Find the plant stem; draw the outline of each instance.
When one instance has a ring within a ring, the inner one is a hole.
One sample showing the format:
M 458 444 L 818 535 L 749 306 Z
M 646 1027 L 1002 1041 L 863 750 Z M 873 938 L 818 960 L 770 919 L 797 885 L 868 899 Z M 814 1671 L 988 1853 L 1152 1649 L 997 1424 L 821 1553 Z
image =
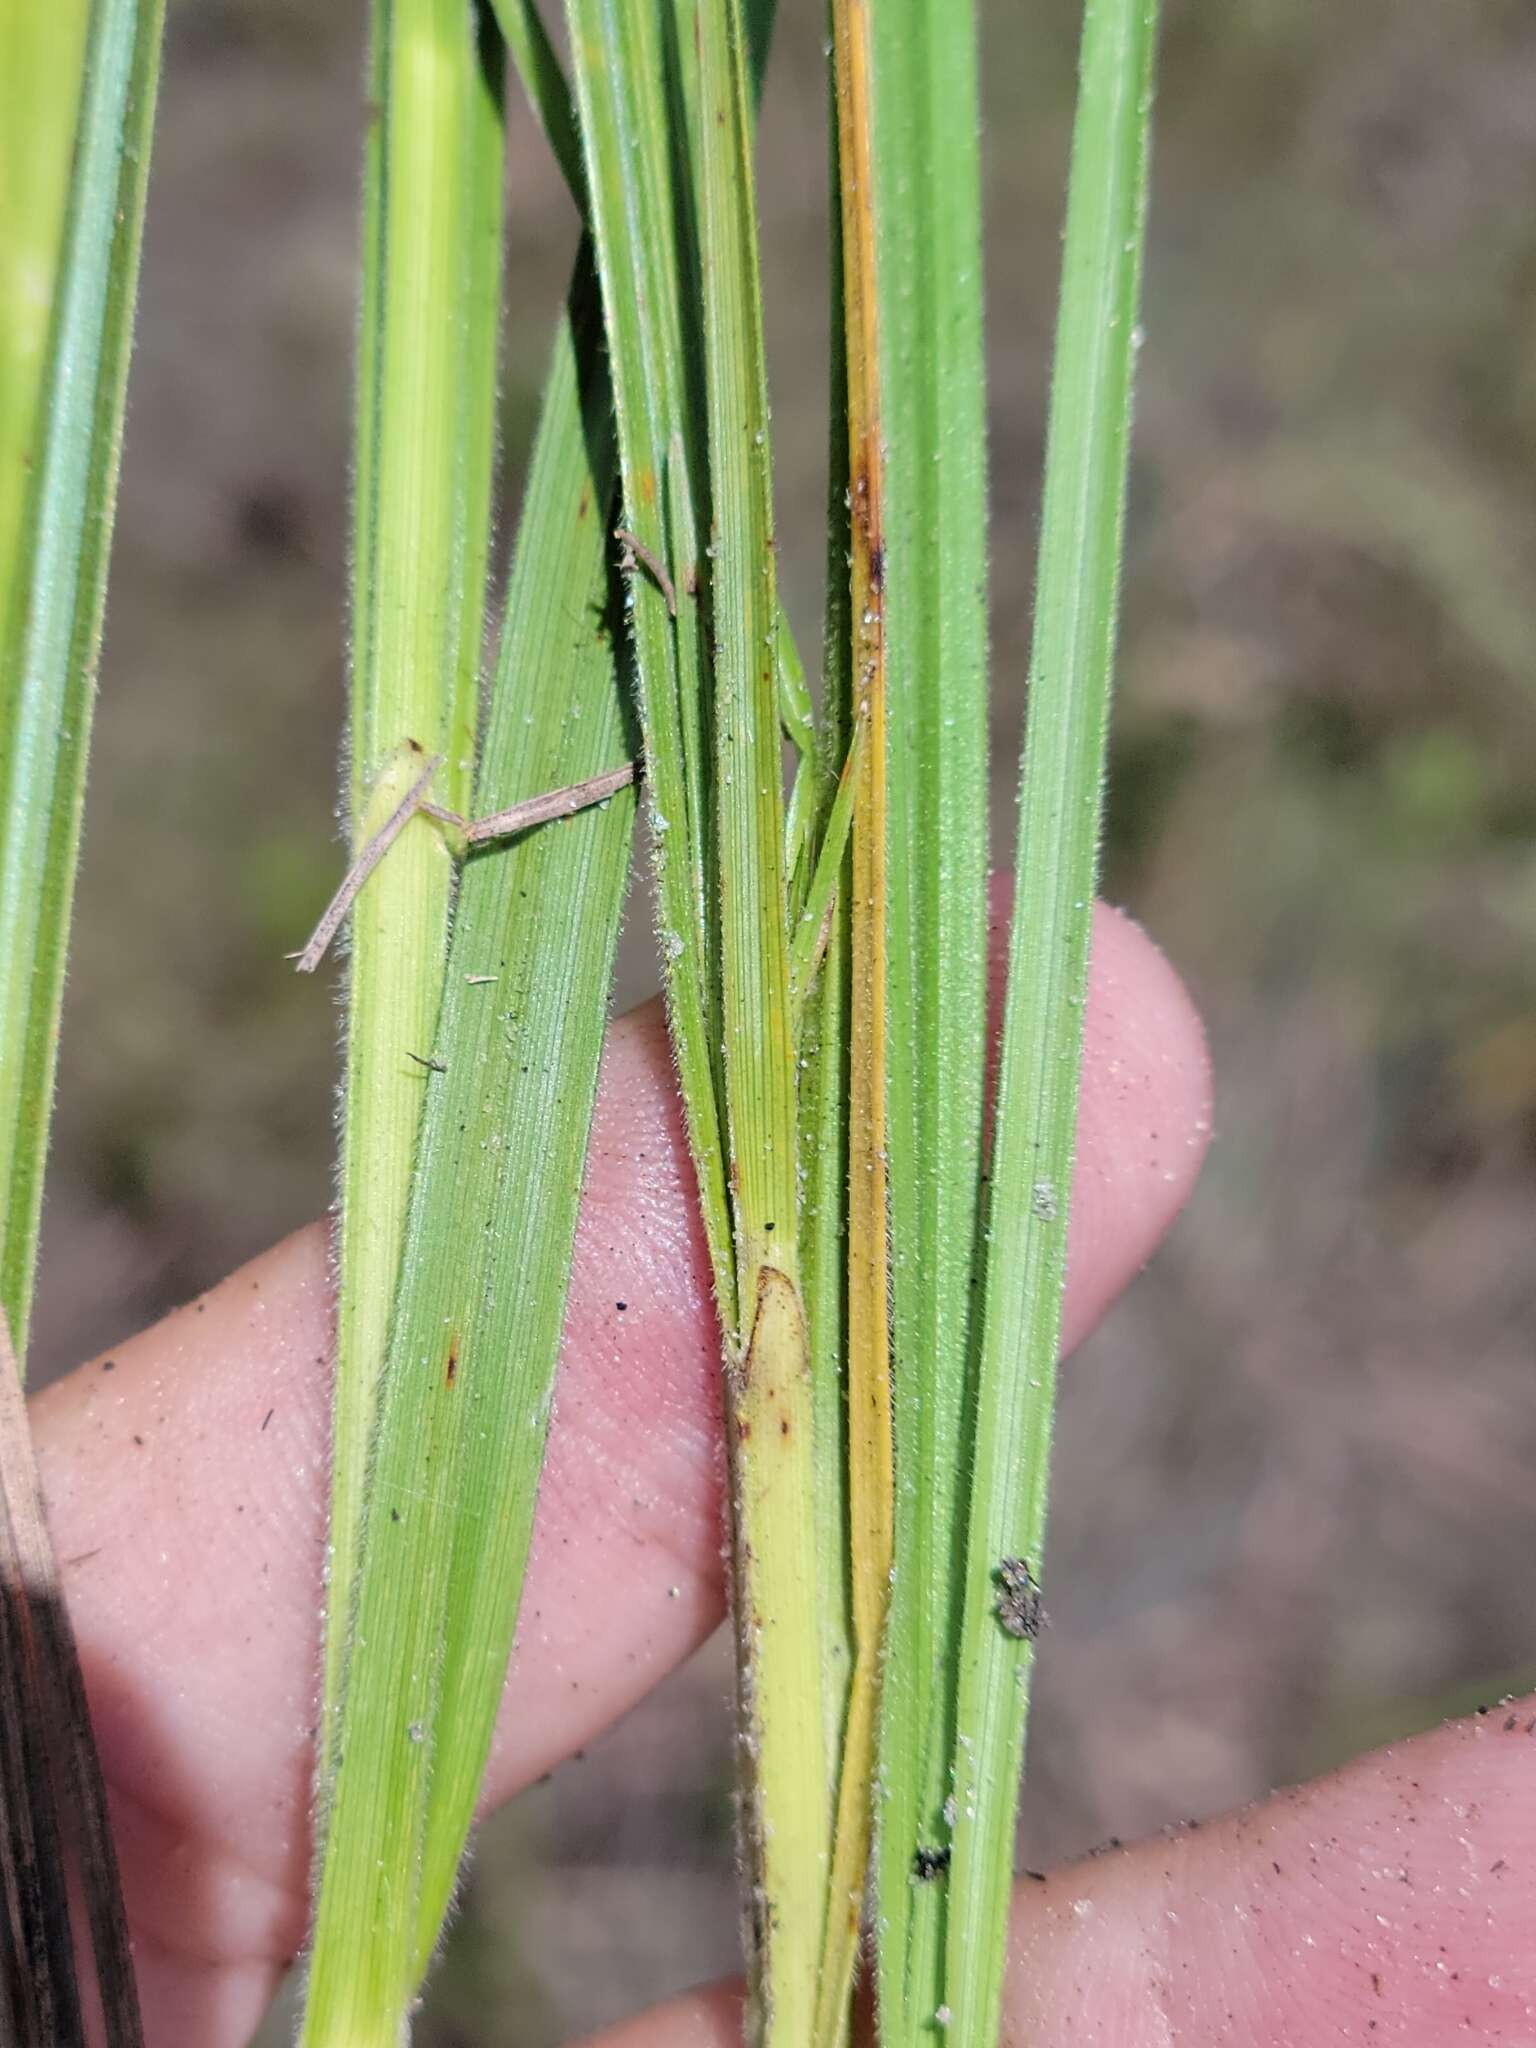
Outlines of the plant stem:
M 816 1458 L 808 1325 L 800 1292 L 796 1051 L 791 1023 L 779 703 L 778 623 L 766 380 L 758 274 L 746 39 L 737 0 L 719 0 L 698 10 L 699 102 L 697 126 L 704 298 L 704 347 L 713 538 L 711 594 L 715 636 L 715 752 L 725 1088 L 738 1299 L 751 1319 L 743 1354 L 728 1357 L 742 1690 L 752 1768 L 745 1840 L 756 1900 L 752 2023 L 763 2041 L 800 2045 L 810 2040 L 828 1880 L 829 1831 L 816 1531 Z
M 818 1998 L 816 2041 L 833 2048 L 846 2034 L 869 1856 L 880 1660 L 890 1582 L 894 1523 L 887 1232 L 886 1061 L 887 813 L 884 480 L 876 229 L 873 201 L 869 11 L 865 0 L 833 0 L 834 60 L 840 177 L 851 523 L 851 719 L 858 755 L 851 838 L 847 1373 L 851 1611 L 854 1660 L 843 1743 L 833 1858 Z

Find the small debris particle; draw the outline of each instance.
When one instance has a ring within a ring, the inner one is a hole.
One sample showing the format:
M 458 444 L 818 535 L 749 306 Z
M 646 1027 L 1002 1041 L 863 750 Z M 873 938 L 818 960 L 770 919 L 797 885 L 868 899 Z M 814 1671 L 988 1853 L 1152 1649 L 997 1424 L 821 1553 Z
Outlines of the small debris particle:
M 913 1854 L 912 1877 L 914 1882 L 924 1883 L 933 1881 L 948 1873 L 953 1852 L 948 1845 L 919 1845 Z
M 479 986 L 493 984 L 498 980 L 499 976 L 486 974 L 465 976 L 467 986 Z
M 406 1731 L 408 1738 L 412 1744 L 419 1745 L 424 1739 L 424 1728 L 422 1722 L 416 1721 L 409 1724 Z
M 398 1508 L 390 1508 L 390 1518 L 393 1523 L 399 1523 L 401 1518 Z
M 670 616 L 675 619 L 678 611 L 674 585 L 665 567 L 657 556 L 629 529 L 619 527 L 614 530 L 615 538 L 621 543 L 620 568 L 623 573 L 632 574 L 638 562 L 644 564 L 663 596 Z
M 102 1373 L 110 1373 L 116 1369 L 116 1360 L 110 1358 L 103 1361 L 101 1368 Z
M 259 1430 L 264 1433 L 273 1418 L 276 1409 L 269 1408 L 264 1417 Z
M 945 2004 L 938 2007 L 934 2014 L 934 2026 L 941 2030 L 947 2030 L 950 2025 L 952 2016 L 951 2008 Z
M 628 1307 L 627 1301 L 623 1299 L 618 1299 L 615 1303 L 616 1310 L 621 1313 L 626 1312 Z
M 1006 1634 L 1018 1640 L 1032 1640 L 1037 1637 L 1046 1618 L 1041 1601 L 1040 1590 L 1031 1573 L 1027 1559 L 1006 1557 L 1000 1561 L 995 1577 L 1000 1590 L 995 1610 L 999 1623 Z
M 132 1438 L 133 1443 L 137 1446 L 142 1447 L 145 1441 L 144 1437 L 140 1434 L 135 1433 Z
M 421 1055 L 407 1048 L 407 1057 L 414 1061 L 427 1070 L 436 1073 L 447 1073 L 446 1063 L 438 1058 Z

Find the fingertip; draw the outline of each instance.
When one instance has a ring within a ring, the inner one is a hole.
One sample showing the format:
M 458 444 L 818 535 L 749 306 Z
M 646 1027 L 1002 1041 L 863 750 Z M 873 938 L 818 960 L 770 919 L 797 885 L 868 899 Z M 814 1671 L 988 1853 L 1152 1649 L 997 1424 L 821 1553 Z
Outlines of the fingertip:
M 743 2038 L 744 1996 L 739 1982 L 724 1982 L 702 1987 L 584 2040 L 579 2048 L 738 2048 Z
M 1008 2021 L 1022 2039 L 1049 2038 L 1069 2019 L 1079 2039 L 1130 2048 L 1241 2039 L 1255 2048 L 1287 2048 L 1301 2041 L 1379 2040 L 1426 2048 L 1454 2038 L 1525 2041 L 1536 2013 L 1536 1969 L 1527 1935 L 1536 1905 L 1536 1701 L 1526 1699 L 1359 1759 L 1341 1771 L 1200 1827 L 1192 1827 L 1071 1867 L 1017 1891 L 1009 1956 Z
M 1183 983 L 1163 952 L 1132 918 L 1102 903 L 1096 910 L 1090 963 L 1063 1343 L 1069 1346 L 1081 1338 L 1156 1248 L 1190 1196 L 1211 1136 L 1211 1070 L 1203 1025 Z

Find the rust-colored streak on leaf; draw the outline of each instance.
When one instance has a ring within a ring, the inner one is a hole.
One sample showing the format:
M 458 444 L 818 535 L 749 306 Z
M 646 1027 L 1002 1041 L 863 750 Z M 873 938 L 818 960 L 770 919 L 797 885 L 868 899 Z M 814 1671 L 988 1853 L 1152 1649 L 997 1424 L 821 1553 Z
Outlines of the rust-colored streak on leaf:
M 850 471 L 853 725 L 864 737 L 864 762 L 851 829 L 851 958 L 848 1285 L 849 1490 L 854 1658 L 840 1774 L 834 1856 L 817 2010 L 817 2048 L 835 2048 L 842 2037 L 857 1954 L 860 1908 L 869 1853 L 880 1653 L 888 1596 L 894 1525 L 886 1175 L 886 869 L 887 807 L 883 480 L 876 240 L 873 200 L 869 0 L 833 0 L 834 50 L 841 199 Z
M 456 1331 L 451 1334 L 446 1360 L 444 1382 L 448 1390 L 455 1386 L 458 1370 L 460 1345 L 460 1333 Z

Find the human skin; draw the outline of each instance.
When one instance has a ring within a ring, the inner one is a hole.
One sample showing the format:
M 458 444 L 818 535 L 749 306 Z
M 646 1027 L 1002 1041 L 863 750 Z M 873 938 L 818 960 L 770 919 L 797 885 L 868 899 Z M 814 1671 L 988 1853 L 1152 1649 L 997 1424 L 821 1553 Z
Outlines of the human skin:
M 320 1618 L 332 1306 L 325 1234 L 315 1225 L 33 1400 L 34 1431 L 113 1804 L 151 2048 L 237 2048 L 303 1940 Z M 1532 1906 L 1536 1906 L 1536 1706 L 1423 1737 L 1224 1823 L 1107 1856 L 1023 1887 L 1015 1909 L 1007 2024 L 1016 2042 L 1213 2043 L 1536 2041 Z M 487 1806 L 504 1800 L 615 1721 L 704 1639 L 723 1613 L 717 1338 L 665 1034 L 653 1005 L 611 1030 L 579 1224 L 557 1406 L 519 1632 L 485 1794 Z M 1134 924 L 1101 910 L 1095 932 L 1066 1316 L 1067 1344 L 1083 1336 L 1153 1250 L 1192 1187 L 1209 1127 L 1208 1080 L 1200 1026 L 1172 970 Z M 716 1986 L 604 2034 L 603 2048 L 724 2048 L 739 2041 L 737 1994 Z

